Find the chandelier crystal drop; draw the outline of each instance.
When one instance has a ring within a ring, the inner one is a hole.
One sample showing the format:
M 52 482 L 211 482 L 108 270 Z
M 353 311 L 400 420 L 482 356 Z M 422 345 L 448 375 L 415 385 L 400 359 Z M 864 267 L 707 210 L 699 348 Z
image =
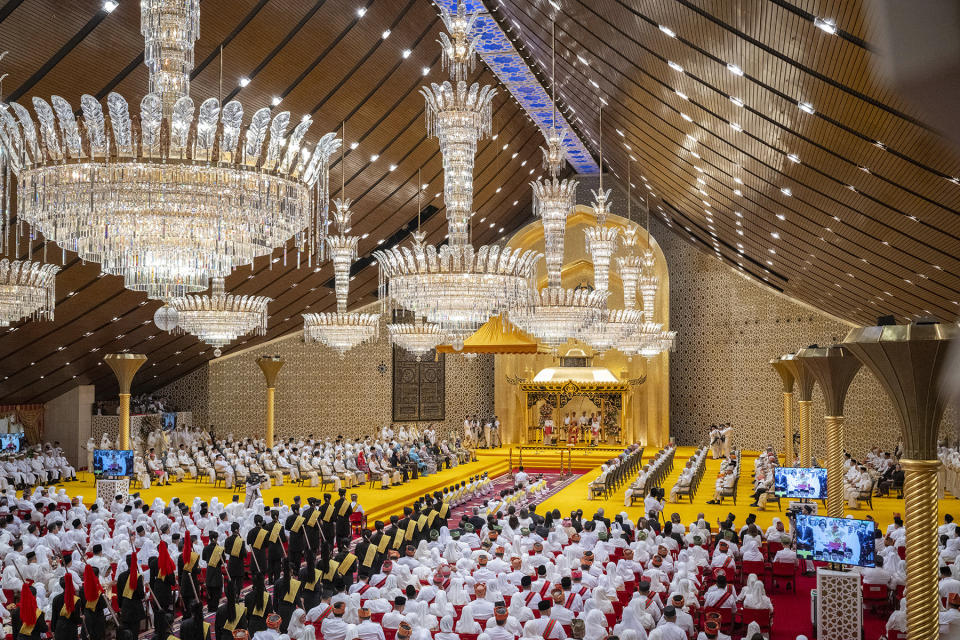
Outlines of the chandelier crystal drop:
M 312 120 L 307 116 L 290 131 L 291 113 L 258 109 L 244 125 L 244 107 L 236 100 L 223 104 L 213 97 L 196 104 L 187 92 L 199 27 L 198 0 L 141 0 L 141 26 L 145 41 L 144 59 L 150 73 L 149 90 L 133 115 L 126 99 L 112 91 L 106 98 L 106 113 L 96 97 L 84 94 L 77 109 L 60 96 L 31 99 L 35 117 L 23 105 L 0 103 L 0 169 L 10 168 L 17 175 L 19 216 L 63 248 L 77 253 L 81 259 L 100 263 L 103 273 L 124 276 L 125 286 L 163 300 L 205 290 L 211 278 L 227 276 L 236 267 L 248 264 L 294 238 L 296 247 L 321 260 L 327 222 L 329 158 L 341 143 L 331 132 L 311 148 L 304 142 Z
M 491 134 L 492 100 L 496 92 L 493 87 L 465 83 L 467 65 L 472 64 L 478 34 L 469 34 L 474 17 L 468 17 L 462 1 L 458 6 L 456 17 L 446 13 L 445 21 L 454 38 L 440 38 L 449 61 L 452 80 L 422 88 L 421 92 L 426 101 L 427 134 L 438 137 L 444 170 L 444 204 L 446 208 L 449 243 L 438 249 L 425 244 L 425 234 L 416 231 L 412 247 L 398 247 L 374 252 L 381 276 L 380 298 L 386 303 L 395 304 L 438 326 L 454 344 L 459 344 L 494 315 L 513 313 L 531 305 L 532 283 L 540 253 L 490 245 L 475 249 L 469 241 L 469 228 L 472 212 L 474 163 L 478 140 Z M 446 42 L 457 43 L 453 48 L 446 48 Z
M 416 356 L 418 362 L 425 355 L 445 341 L 446 337 L 439 325 L 418 321 L 411 323 L 393 323 L 387 325 L 391 343 Z
M 560 180 L 555 177 L 531 183 L 533 191 L 533 215 L 540 218 L 544 228 L 545 260 L 549 286 L 559 287 L 564 254 L 566 221 L 574 207 L 578 182 L 574 180 Z
M 446 8 L 441 8 L 441 18 L 449 33 L 441 32 L 438 41 L 441 45 L 442 51 L 442 69 L 449 71 L 451 78 L 454 82 L 466 81 L 469 75 L 474 69 L 477 38 L 470 35 L 478 14 L 467 14 L 465 3 L 458 1 L 456 13 L 452 13 Z
M 564 165 L 565 161 L 565 155 L 564 140 L 566 133 L 562 128 L 557 128 L 554 124 L 546 135 L 546 147 L 540 147 L 543 154 L 543 168 L 552 176 L 557 176 Z
M 346 234 L 351 228 L 351 201 L 347 199 L 336 199 L 334 218 L 340 233 L 326 237 L 334 269 L 337 312 L 315 313 L 303 314 L 304 322 L 304 339 L 306 343 L 320 342 L 337 351 L 342 358 L 350 349 L 376 338 L 379 333 L 380 314 L 347 312 L 351 265 L 357 256 L 358 237 Z
M 3 258 L 0 262 L 0 327 L 8 327 L 13 323 L 26 318 L 52 321 L 54 317 L 55 297 L 55 278 L 60 269 L 56 266 L 29 261 L 11 261 Z
M 169 308 L 175 309 L 176 324 L 174 328 L 190 334 L 215 348 L 214 355 L 219 356 L 223 348 L 241 336 L 251 333 L 260 336 L 265 335 L 269 320 L 268 306 L 272 299 L 264 296 L 238 296 L 226 294 L 223 278 L 215 277 L 212 282 L 210 295 L 190 295 L 173 298 L 168 301 Z

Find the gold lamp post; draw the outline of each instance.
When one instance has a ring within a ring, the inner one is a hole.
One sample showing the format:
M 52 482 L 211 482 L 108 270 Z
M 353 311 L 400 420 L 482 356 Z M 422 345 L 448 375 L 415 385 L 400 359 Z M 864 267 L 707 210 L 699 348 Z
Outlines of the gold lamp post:
M 147 360 L 147 356 L 142 354 L 122 353 L 118 354 L 108 354 L 102 359 L 110 366 L 118 380 L 119 387 L 120 417 L 119 433 L 120 449 L 125 450 L 130 449 L 130 394 L 132 381 L 136 373 Z
M 781 361 L 792 375 L 798 388 L 798 397 L 797 401 L 798 409 L 800 440 L 800 467 L 811 467 L 810 436 L 810 413 L 812 402 L 812 393 L 816 381 L 801 359 L 796 354 L 788 354 L 781 357 Z
M 827 447 L 827 514 L 832 517 L 843 517 L 843 457 L 844 435 L 844 403 L 850 384 L 861 367 L 861 363 L 848 348 L 838 345 L 828 347 L 812 347 L 802 350 L 797 354 L 819 384 L 825 400 L 826 410 L 825 419 Z
M 793 436 L 792 413 L 792 405 L 794 381 L 794 377 L 788 368 L 786 364 L 781 361 L 781 358 L 775 358 L 770 360 L 770 364 L 781 377 L 783 388 L 784 437 L 784 457 L 783 466 L 793 466 Z
M 266 429 L 266 441 L 268 449 L 274 447 L 274 425 L 275 387 L 279 371 L 286 362 L 279 356 L 261 356 L 257 358 L 257 363 L 264 374 L 267 386 Z
M 906 577 L 907 637 L 911 640 L 935 640 L 939 637 L 938 610 L 937 480 L 939 464 L 937 457 L 937 432 L 948 397 L 940 383 L 950 343 L 960 332 L 956 324 L 922 324 L 877 326 L 852 329 L 843 343 L 877 378 L 892 401 L 900 419 L 904 440 L 904 455 L 900 462 L 905 472 Z

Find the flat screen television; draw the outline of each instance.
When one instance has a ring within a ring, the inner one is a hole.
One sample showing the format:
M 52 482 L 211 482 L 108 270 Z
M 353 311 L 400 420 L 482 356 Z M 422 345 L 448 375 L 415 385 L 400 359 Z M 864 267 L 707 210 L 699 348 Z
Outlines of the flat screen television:
M 95 477 L 110 478 L 130 477 L 133 475 L 134 457 L 133 450 L 94 449 L 94 465 L 93 472 Z
M 797 514 L 795 527 L 797 551 L 797 557 L 819 561 L 866 567 L 875 567 L 875 533 L 876 525 L 875 521 Z
M 776 496 L 788 498 L 795 498 L 821 500 L 826 499 L 827 487 L 827 469 L 821 468 L 776 467 L 774 471 L 774 492 Z
M 172 412 L 166 412 L 162 414 L 162 421 L 163 429 L 169 431 L 175 429 L 176 425 L 176 413 Z
M 25 434 L 21 432 L 22 433 L 8 433 L 0 434 L 0 450 L 4 453 L 18 453 L 22 451 L 24 447 L 25 438 Z

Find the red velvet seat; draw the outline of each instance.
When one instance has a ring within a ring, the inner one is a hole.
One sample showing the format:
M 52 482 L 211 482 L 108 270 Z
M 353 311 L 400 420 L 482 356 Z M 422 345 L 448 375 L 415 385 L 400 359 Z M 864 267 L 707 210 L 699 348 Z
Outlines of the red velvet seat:
M 783 581 L 796 592 L 796 564 L 788 562 L 774 562 L 772 565 L 772 574 L 773 584 L 776 585 L 778 579 Z
M 863 584 L 862 587 L 863 600 L 864 606 L 868 607 L 871 611 L 882 611 L 888 608 L 889 602 L 889 590 L 886 584 Z
M 705 607 L 702 611 L 702 619 L 701 626 L 705 623 L 707 614 L 713 612 L 719 613 L 720 619 L 721 631 L 730 635 L 732 635 L 733 624 L 734 620 L 734 611 L 728 607 Z
M 744 627 L 748 626 L 751 622 L 757 622 L 762 632 L 769 635 L 772 629 L 771 622 L 771 612 L 767 609 L 750 609 L 746 608 L 741 611 L 740 617 L 741 623 Z
M 756 574 L 759 580 L 763 581 L 766 573 L 766 564 L 762 561 L 748 561 L 744 560 L 741 565 L 741 584 L 745 585 L 750 574 Z

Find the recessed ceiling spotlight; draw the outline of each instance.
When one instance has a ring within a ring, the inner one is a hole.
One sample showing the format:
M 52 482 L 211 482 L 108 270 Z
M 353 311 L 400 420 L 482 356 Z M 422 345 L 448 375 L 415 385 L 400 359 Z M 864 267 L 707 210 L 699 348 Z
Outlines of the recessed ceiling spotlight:
M 776 216 L 779 220 L 784 221 L 786 218 L 787 217 L 783 214 L 777 214 Z
M 350 149 L 353 150 L 357 148 L 359 143 L 355 141 L 350 144 Z
M 365 7 L 361 7 L 356 10 L 356 12 L 357 16 L 361 18 L 365 15 L 366 11 L 367 11 Z
M 800 163 L 800 161 L 799 157 L 795 154 L 792 153 L 787 155 L 787 158 L 791 161 L 795 163 Z
M 251 81 L 249 77 L 244 76 L 239 79 L 239 86 L 242 88 L 248 86 L 250 82 Z
M 586 59 L 579 55 L 576 56 L 579 62 L 589 67 L 589 63 Z
M 388 29 L 383 31 L 381 35 L 382 39 L 386 40 L 391 35 L 391 31 Z
M 788 197 L 792 196 L 792 190 L 786 187 L 784 187 L 779 190 L 784 194 L 784 195 Z
M 282 102 L 282 98 L 279 96 L 274 96 L 271 101 L 272 106 L 277 106 Z
M 429 67 L 423 67 L 422 70 L 422 74 L 423 76 L 427 76 L 428 75 L 430 71 Z
M 775 239 L 780 239 L 780 236 L 778 232 L 771 232 L 771 236 Z
M 659 25 L 659 30 L 665 34 L 672 38 L 676 38 L 676 33 L 671 29 L 668 27 L 664 25 Z
M 411 54 L 412 53 L 411 50 L 407 49 L 405 49 L 402 53 L 402 57 L 405 59 L 409 57 Z
M 732 74 L 739 76 L 744 76 L 744 71 L 737 65 L 732 63 L 728 63 L 727 68 Z
M 734 105 L 738 107 L 742 107 L 744 106 L 744 102 L 739 98 L 732 96 L 730 96 L 730 100 Z
M 812 104 L 808 102 L 801 102 L 797 103 L 800 110 L 811 115 L 813 115 L 815 112 L 814 108 Z
M 106 0 L 102 6 L 103 10 L 108 13 L 112 13 L 119 5 L 119 2 L 116 0 Z
M 735 130 L 735 131 L 740 132 L 743 130 L 742 126 L 735 122 L 730 122 L 730 127 Z
M 375 162 L 379 159 L 379 155 L 377 154 L 372 154 L 370 157 L 370 162 Z
M 818 17 L 814 17 L 814 25 L 826 33 L 834 36 L 837 32 L 837 27 L 836 22 L 832 19 L 822 19 Z
M 389 171 L 392 172 L 396 170 L 397 169 L 397 165 L 391 164 L 389 167 Z
M 675 90 L 676 95 L 680 97 L 681 99 L 685 100 L 689 100 L 688 96 L 684 93 L 679 90 Z
M 684 71 L 683 67 L 677 63 L 672 61 L 668 61 L 668 66 L 672 69 L 680 73 L 683 73 Z
M 680 114 L 683 119 L 689 122 L 691 122 L 693 121 L 692 117 L 686 114 L 681 112 Z

